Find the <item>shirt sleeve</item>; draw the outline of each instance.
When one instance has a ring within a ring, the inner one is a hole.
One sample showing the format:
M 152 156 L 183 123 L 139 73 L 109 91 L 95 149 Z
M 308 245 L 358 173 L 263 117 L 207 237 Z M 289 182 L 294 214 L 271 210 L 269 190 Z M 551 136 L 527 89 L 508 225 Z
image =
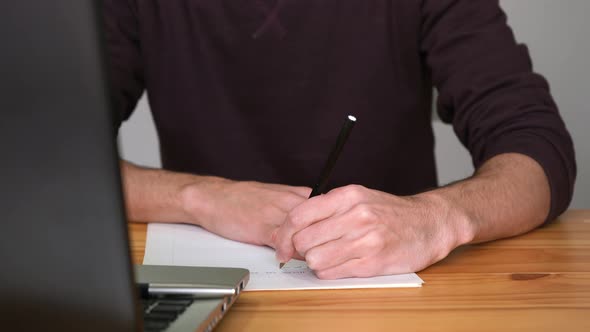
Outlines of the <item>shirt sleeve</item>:
M 144 90 L 144 78 L 139 37 L 139 29 L 136 0 L 103 0 L 104 32 L 105 38 L 109 79 L 116 112 L 116 129 L 120 126 L 122 122 L 129 118 Z
M 517 44 L 498 1 L 486 0 L 424 0 L 422 4 L 421 51 L 432 76 L 432 80 L 439 93 L 437 104 L 439 115 L 443 121 L 451 123 L 460 141 L 470 151 L 473 163 L 476 168 L 495 155 L 512 152 L 526 155 L 537 161 L 544 170 L 550 186 L 551 206 L 547 221 L 554 219 L 566 209 L 572 199 L 576 170 L 573 143 L 550 93 L 548 84 L 544 78 L 532 71 L 532 65 L 526 46 Z

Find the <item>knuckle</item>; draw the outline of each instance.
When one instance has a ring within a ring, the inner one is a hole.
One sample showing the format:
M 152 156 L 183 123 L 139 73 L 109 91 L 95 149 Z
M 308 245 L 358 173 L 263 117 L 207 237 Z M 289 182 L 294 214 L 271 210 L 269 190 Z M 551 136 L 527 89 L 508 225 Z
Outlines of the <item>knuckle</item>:
M 373 210 L 370 205 L 362 203 L 356 206 L 354 211 L 357 218 L 361 221 L 367 222 L 375 220 L 377 216 L 375 212 Z
M 296 212 L 298 211 L 293 210 L 288 213 L 286 218 L 287 222 L 288 223 L 296 227 L 302 224 L 302 219 L 299 213 Z
M 336 188 L 335 188 L 330 191 L 329 191 L 328 195 L 332 195 L 340 199 L 347 196 L 347 187 L 338 187 Z
M 364 188 L 363 186 L 359 185 L 348 185 L 346 186 L 334 189 L 333 191 L 335 194 L 343 196 L 347 201 L 353 202 L 361 200 L 363 196 Z
M 378 252 L 382 250 L 386 247 L 386 243 L 385 239 L 380 233 L 373 231 L 367 234 L 364 238 L 365 245 L 368 249 L 374 253 L 374 252 Z
M 344 188 L 346 188 L 346 194 L 349 198 L 350 199 L 356 201 L 361 199 L 363 195 L 364 187 L 363 187 L 359 185 L 350 185 Z

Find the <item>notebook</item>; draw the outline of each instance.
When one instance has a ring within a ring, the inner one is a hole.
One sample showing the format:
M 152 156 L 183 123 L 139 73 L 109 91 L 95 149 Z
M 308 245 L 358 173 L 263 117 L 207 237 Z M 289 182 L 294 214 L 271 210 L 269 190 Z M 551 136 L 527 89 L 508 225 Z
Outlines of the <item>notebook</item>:
M 249 272 L 244 269 L 193 267 L 140 267 L 132 269 L 119 170 L 115 123 L 107 83 L 101 36 L 100 1 L 82 0 L 60 0 L 46 1 L 21 0 L 1 2 L 0 10 L 3 14 L 0 30 L 2 53 L 0 57 L 0 166 L 0 264 L 0 309 L 2 313 L 2 331 L 135 331 L 139 330 L 210 331 L 227 312 L 248 282 Z

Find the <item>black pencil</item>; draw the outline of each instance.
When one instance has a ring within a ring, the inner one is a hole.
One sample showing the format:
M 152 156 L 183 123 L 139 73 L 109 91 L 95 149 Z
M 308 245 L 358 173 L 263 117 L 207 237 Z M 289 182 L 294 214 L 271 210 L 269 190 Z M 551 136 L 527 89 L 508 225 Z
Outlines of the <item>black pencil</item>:
M 315 185 L 314 185 L 311 193 L 309 197 L 310 198 L 321 194 L 328 180 L 332 170 L 350 134 L 353 127 L 356 122 L 356 117 L 349 115 L 346 119 L 341 129 L 336 142 L 332 149 L 330 154 Z
M 335 144 L 332 149 L 324 166 L 317 181 L 313 187 L 309 198 L 322 194 L 333 168 L 356 122 L 356 117 L 349 115 L 346 119 L 341 129 Z M 286 263 L 280 263 L 279 268 L 282 268 Z

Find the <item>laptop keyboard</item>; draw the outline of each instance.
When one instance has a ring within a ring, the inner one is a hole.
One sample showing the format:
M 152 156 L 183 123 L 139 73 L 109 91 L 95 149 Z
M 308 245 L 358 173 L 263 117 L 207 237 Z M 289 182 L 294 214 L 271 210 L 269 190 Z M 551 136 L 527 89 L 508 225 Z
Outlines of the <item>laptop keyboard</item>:
M 181 314 L 194 302 L 190 299 L 150 299 L 148 300 L 142 300 L 144 319 L 144 331 L 148 332 L 163 331 Z

